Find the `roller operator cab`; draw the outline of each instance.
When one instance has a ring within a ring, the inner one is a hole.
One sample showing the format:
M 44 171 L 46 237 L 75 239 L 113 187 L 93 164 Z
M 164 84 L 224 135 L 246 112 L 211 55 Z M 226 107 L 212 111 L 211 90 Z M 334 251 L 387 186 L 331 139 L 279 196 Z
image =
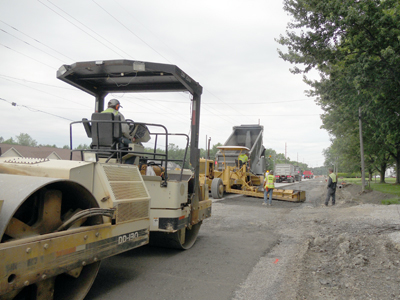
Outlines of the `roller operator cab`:
M 123 60 L 81 62 L 62 66 L 57 73 L 58 78 L 94 96 L 95 100 L 95 111 L 90 118 L 71 123 L 71 150 L 74 128 L 82 125 L 90 141 L 92 148 L 79 151 L 81 161 L 72 160 L 72 149 L 71 160 L 54 160 L 30 158 L 0 158 L 0 299 L 84 299 L 96 276 L 102 259 L 149 243 L 161 246 L 188 250 L 194 243 L 203 220 L 211 216 L 211 202 L 199 183 L 199 152 L 198 148 L 201 86 L 175 65 Z M 191 137 L 185 134 L 171 133 L 162 124 L 135 123 L 131 120 L 122 121 L 111 113 L 103 113 L 105 97 L 110 93 L 149 92 L 171 91 L 178 92 L 184 91 L 192 93 Z M 185 157 L 171 162 L 168 156 L 168 138 L 172 135 L 186 139 Z M 135 143 L 124 145 L 120 143 L 122 124 L 128 124 L 131 134 L 135 136 Z M 193 169 L 169 170 L 168 166 L 174 162 L 183 165 L 188 158 Z M 145 144 L 151 138 L 155 151 L 149 151 Z M 186 156 L 190 143 L 190 158 Z M 165 145 L 156 145 L 161 139 Z M 162 147 L 166 150 L 161 152 L 157 149 Z

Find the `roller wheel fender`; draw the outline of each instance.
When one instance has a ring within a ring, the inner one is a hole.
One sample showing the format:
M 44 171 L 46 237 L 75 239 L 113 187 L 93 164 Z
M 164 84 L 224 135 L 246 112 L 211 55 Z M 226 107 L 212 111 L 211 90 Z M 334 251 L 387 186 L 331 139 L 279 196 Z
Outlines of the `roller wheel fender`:
M 71 215 L 82 210 L 99 207 L 95 197 L 82 185 L 74 181 L 55 178 L 0 174 L 0 199 L 4 200 L 3 206 L 0 212 L 0 241 L 2 245 L 19 240 L 23 242 L 32 238 L 56 232 Z M 83 300 L 90 288 L 96 276 L 100 266 L 100 260 L 77 268 L 31 284 L 27 283 L 23 286 L 3 294 L 0 289 L 0 299 L 15 300 L 27 300 L 31 299 L 40 300 L 64 300 L 68 299 Z M 103 222 L 101 216 L 93 216 L 74 223 L 75 227 L 97 225 Z M 7 274 L 9 282 L 18 277 L 18 273 L 11 274 L 9 271 Z M 17 258 L 11 257 L 5 257 L 10 261 Z
M 224 189 L 223 182 L 221 178 L 215 178 L 212 180 L 211 189 L 211 193 L 213 198 L 216 199 L 220 199 L 223 197 Z

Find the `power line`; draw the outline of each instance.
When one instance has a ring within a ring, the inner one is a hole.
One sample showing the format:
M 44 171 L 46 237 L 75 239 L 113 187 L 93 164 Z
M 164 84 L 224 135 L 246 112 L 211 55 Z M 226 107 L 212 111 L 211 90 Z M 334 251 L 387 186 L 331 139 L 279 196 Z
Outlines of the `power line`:
M 66 120 L 70 121 L 72 122 L 73 120 L 57 115 L 47 112 L 40 110 L 24 105 L 20 105 L 15 102 L 12 102 L 2 98 L 0 98 L 0 101 L 4 101 L 12 105 L 13 106 L 17 107 L 18 106 L 25 108 L 33 112 L 38 112 L 50 115 L 56 117 Z
M 137 19 L 127 8 L 121 5 L 118 1 L 114 0 L 114 2 L 118 4 L 124 11 L 126 13 L 133 19 L 138 23 L 150 33 L 159 41 L 168 48 L 176 55 L 181 58 L 186 62 L 186 60 L 178 53 L 171 47 L 160 38 L 153 32 L 150 30 Z
M 44 53 L 62 62 L 63 62 L 63 61 L 49 53 L 33 45 L 32 45 L 29 43 L 20 38 L 19 38 L 12 34 L 8 32 L 3 29 L 0 29 L 2 31 L 7 34 L 24 43 Z
M 105 11 L 112 17 L 119 22 L 122 26 L 128 30 L 135 36 L 138 38 L 149 47 L 169 62 L 171 62 L 170 61 L 153 48 L 147 43 L 137 35 L 133 32 L 126 26 L 123 24 L 98 4 L 93 0 L 92 1 L 94 2 Z M 217 96 L 206 88 L 204 88 L 204 91 L 206 91 L 211 94 L 211 95 L 217 99 L 226 106 L 238 112 L 236 109 L 231 106 L 231 104 L 224 101 Z M 185 61 L 187 61 L 185 59 L 170 47 L 157 36 L 143 25 L 142 26 L 144 27 L 160 41 L 170 49 L 181 58 Z M 114 0 L 114 2 L 118 3 L 124 10 L 126 12 L 133 17 L 133 15 L 125 8 L 120 4 L 116 1 Z M 220 113 L 215 113 L 216 116 L 221 117 Z M 199 72 L 200 74 L 204 75 L 200 70 Z M 226 121 L 231 122 L 231 119 Z M 212 112 L 208 109 L 208 111 Z
M 311 116 L 320 116 L 320 114 L 313 114 L 297 115 L 299 114 L 291 115 L 273 115 L 261 114 L 257 114 L 257 118 L 258 116 L 275 117 L 295 117 L 302 116 L 300 117 Z M 229 115 L 227 114 L 223 115 L 228 117 L 243 116 L 248 116 L 250 117 L 255 115 L 247 115 L 243 114 L 235 115 L 231 114 Z
M 155 49 L 143 39 L 140 37 L 128 27 L 120 21 L 113 15 L 104 8 L 94 0 L 92 0 L 95 4 L 112 18 L 132 34 L 146 45 L 155 52 L 167 61 L 170 62 L 168 59 Z M 229 107 L 239 113 L 241 113 L 240 112 L 228 103 L 227 103 L 219 98 L 214 94 L 210 91 L 207 90 L 208 92 L 228 107 Z M 50 1 L 49 0 L 50 3 L 69 16 L 90 30 L 98 35 L 98 34 L 80 22 L 75 18 L 73 17 L 57 6 Z M 59 15 L 65 19 L 65 18 L 43 3 L 39 0 L 38 1 Z M 217 113 L 213 114 L 219 117 L 223 116 L 217 112 Z M 203 107 L 203 109 L 208 111 L 212 113 L 213 112 L 209 109 Z M 226 120 L 231 123 L 233 121 L 231 120 Z M 75 26 L 77 26 L 71 22 L 67 20 L 69 22 Z M 78 27 L 78 28 L 82 30 L 82 29 Z
M 78 102 L 67 99 L 57 95 L 52 94 L 36 88 L 28 86 L 28 85 L 17 82 L 14 81 L 6 78 L 3 78 L 3 79 L 17 84 L 22 85 L 34 90 L 50 95 L 54 97 L 56 97 L 64 100 L 70 102 L 83 106 L 89 108 L 89 107 Z
M 19 54 L 29 58 L 33 60 L 50 68 L 54 70 L 54 67 L 51 66 L 38 60 L 31 57 L 18 51 L 11 48 L 5 45 L 0 43 L 0 45 L 6 48 Z
M 314 99 L 300 99 L 298 100 L 291 100 L 277 101 L 273 101 L 255 102 L 247 102 L 244 104 L 249 105 L 260 105 L 264 104 L 279 103 L 296 102 L 303 101 L 316 100 Z M 241 103 L 229 103 L 232 105 L 243 105 L 242 101 Z M 206 102 L 204 103 L 203 101 L 203 104 L 220 104 L 218 103 Z
M 69 20 L 53 9 L 39 0 L 36 0 L 40 3 L 58 15 L 74 26 L 76 27 L 83 32 L 88 35 L 92 38 L 106 47 L 112 51 L 117 54 L 117 55 L 122 57 L 120 54 L 101 41 L 84 30 L 80 27 L 75 24 Z
M 116 48 L 125 54 L 129 57 L 131 57 L 129 53 L 126 52 L 122 49 L 118 47 L 114 44 L 112 43 L 101 35 L 84 24 L 61 8 L 49 0 L 48 0 L 52 5 L 56 7 L 67 15 L 74 20 L 85 27 L 86 28 L 101 38 L 107 42 L 111 44 Z
M 12 79 L 25 82 L 41 85 L 57 88 L 70 90 L 73 91 L 78 91 L 77 89 L 73 88 L 58 86 L 42 83 L 29 80 L 21 78 L 18 78 L 1 74 L 0 73 L 0 77 L 3 77 Z
M 38 43 L 63 56 L 73 61 L 75 60 L 71 58 L 56 50 L 45 44 L 23 32 L 12 26 L 1 20 L 0 21 L 1 22 L 6 25 L 10 27 L 14 30 L 28 37 Z
M 145 41 L 136 34 L 129 28 L 120 21 L 105 9 L 94 0 L 91 0 L 106 13 L 110 16 L 117 22 L 132 34 L 146 45 L 163 58 L 168 62 L 171 63 L 168 59 L 155 49 L 151 46 Z

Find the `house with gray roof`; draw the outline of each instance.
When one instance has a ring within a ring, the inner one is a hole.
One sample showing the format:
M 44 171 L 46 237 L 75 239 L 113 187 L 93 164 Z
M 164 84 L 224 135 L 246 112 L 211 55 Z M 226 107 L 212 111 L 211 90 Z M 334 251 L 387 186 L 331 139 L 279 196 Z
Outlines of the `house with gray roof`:
M 71 151 L 68 149 L 56 148 L 52 147 L 36 146 L 36 147 L 8 144 L 0 143 L 0 157 L 13 157 L 38 158 L 47 159 L 66 160 L 70 160 L 70 155 Z M 81 160 L 80 152 L 73 152 L 73 156 L 72 159 L 79 161 Z

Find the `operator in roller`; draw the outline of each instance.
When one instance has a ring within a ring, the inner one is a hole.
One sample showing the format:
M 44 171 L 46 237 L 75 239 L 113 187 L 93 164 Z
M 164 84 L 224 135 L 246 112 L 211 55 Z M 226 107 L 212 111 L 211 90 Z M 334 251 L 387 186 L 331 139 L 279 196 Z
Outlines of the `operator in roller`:
M 120 104 L 119 100 L 115 99 L 111 99 L 108 103 L 108 108 L 101 113 L 113 113 L 115 116 L 119 115 L 122 122 L 125 122 L 125 117 L 119 112 L 119 108 L 123 108 Z M 121 123 L 121 130 L 123 135 L 121 138 L 120 142 L 124 144 L 126 146 L 130 145 L 128 144 L 135 141 L 134 137 L 130 135 L 130 131 L 129 126 L 127 123 Z

